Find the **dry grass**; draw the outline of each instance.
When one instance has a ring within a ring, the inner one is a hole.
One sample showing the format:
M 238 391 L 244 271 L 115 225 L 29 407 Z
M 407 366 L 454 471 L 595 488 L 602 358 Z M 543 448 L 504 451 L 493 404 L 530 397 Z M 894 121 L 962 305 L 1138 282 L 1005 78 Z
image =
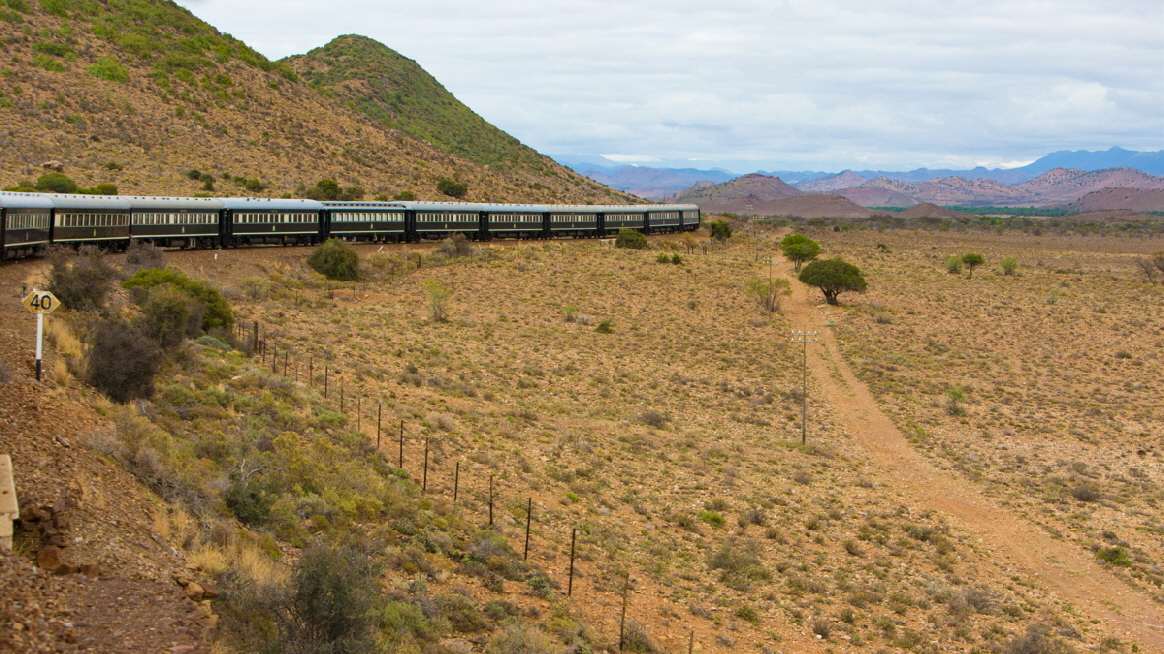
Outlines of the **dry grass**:
M 374 437 L 376 407 L 384 406 L 384 454 L 394 468 L 398 424 L 406 422 L 405 471 L 419 480 L 424 436 L 431 446 L 425 509 L 432 520 L 485 524 L 488 478 L 494 477 L 495 530 L 520 551 L 528 497 L 534 504 L 531 559 L 564 587 L 572 529 L 577 528 L 578 571 L 570 607 L 605 643 L 617 639 L 617 604 L 626 570 L 635 581 L 630 617 L 646 626 L 660 651 L 685 649 L 690 628 L 706 651 L 731 651 L 733 645 L 791 643 L 812 647 L 823 624 L 831 646 L 861 642 L 879 647 L 912 647 L 934 640 L 985 650 L 1005 648 L 1010 636 L 1051 614 L 1077 631 L 1076 648 L 1096 646 L 1105 630 L 1063 611 L 1030 580 L 1017 575 L 938 514 L 911 508 L 911 499 L 878 477 L 861 449 L 820 399 L 810 399 L 810 446 L 800 447 L 799 352 L 788 341 L 788 319 L 762 310 L 747 295 L 746 281 L 767 275 L 760 254 L 775 252 L 773 239 L 686 256 L 683 266 L 659 266 L 651 252 L 620 251 L 594 242 L 494 245 L 489 256 L 328 288 L 311 284 L 299 250 L 260 250 L 214 264 L 204 253 L 175 253 L 172 260 L 229 286 L 263 273 L 271 291 L 245 306 L 243 320 L 261 319 L 267 340 L 293 353 L 288 377 L 304 384 L 308 358 L 314 356 L 314 401 L 321 401 L 322 365 L 341 371 L 349 426 L 355 423 L 354 397 L 362 397 L 362 431 Z M 1013 277 L 980 272 L 972 282 L 946 274 L 934 252 L 967 250 L 962 242 L 931 251 L 908 236 L 876 235 L 891 251 L 876 251 L 857 234 L 817 235 L 829 255 L 842 254 L 865 269 L 873 292 L 831 311 L 854 367 L 877 390 L 882 405 L 942 464 L 998 486 L 1018 506 L 1048 504 L 1088 516 L 1078 534 L 1096 534 L 1110 502 L 1135 501 L 1145 523 L 1160 523 L 1148 501 L 1157 491 L 1159 468 L 1129 463 L 1156 459 L 1149 449 L 1085 458 L 1078 439 L 1058 432 L 1029 437 L 995 419 L 989 439 L 980 435 L 987 401 L 1009 407 L 1033 430 L 1053 407 L 1047 374 L 1012 381 L 1033 358 L 1018 345 L 1053 332 L 1046 323 L 1028 327 L 1035 335 L 996 337 L 988 320 L 1024 314 L 992 307 L 1001 301 L 978 296 L 979 288 L 1017 283 L 1028 287 L 1015 297 L 1042 297 L 1045 273 L 1029 271 L 1029 248 Z M 407 521 L 388 521 L 373 532 L 397 544 L 387 584 L 405 586 L 420 577 L 432 594 L 464 590 L 478 603 L 518 597 L 525 608 L 549 611 L 565 590 L 532 586 L 486 569 L 452 576 L 458 565 L 424 548 L 440 550 L 440 538 Z M 431 322 L 424 283 L 430 280 L 452 290 L 446 322 Z M 955 599 L 981 587 L 997 607 L 1026 607 L 1017 612 L 950 609 Z M 243 554 L 232 545 L 199 547 L 192 558 L 210 571 Z M 995 379 L 1046 403 L 1002 405 Z M 1062 475 L 1062 493 L 1022 498 L 1030 483 Z M 1121 344 L 1152 373 L 1151 337 Z M 1134 552 L 1153 552 L 1146 536 L 1120 528 L 1110 546 L 1128 538 Z M 949 415 L 945 404 L 952 386 L 964 388 L 964 416 Z M 1100 488 L 1101 499 L 1082 503 L 1067 492 L 1088 483 Z M 580 318 L 614 322 L 615 333 L 600 334 Z M 458 504 L 451 506 L 453 467 L 460 462 Z M 1142 313 L 1120 317 L 1160 329 Z M 1067 456 L 1032 453 L 1052 443 Z M 336 377 L 326 404 L 337 412 Z M 1147 297 L 1129 286 L 1121 301 Z M 256 564 L 255 576 L 278 573 L 265 567 Z M 274 389 L 278 376 L 254 384 Z M 1111 365 L 1135 365 L 1113 355 Z

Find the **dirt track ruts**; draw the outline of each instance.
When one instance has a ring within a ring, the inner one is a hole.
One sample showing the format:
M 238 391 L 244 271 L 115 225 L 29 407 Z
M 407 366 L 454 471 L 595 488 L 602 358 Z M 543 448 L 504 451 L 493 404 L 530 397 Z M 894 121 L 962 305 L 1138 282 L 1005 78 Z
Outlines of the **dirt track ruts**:
M 907 490 L 919 505 L 944 513 L 951 521 L 978 536 L 982 546 L 1007 563 L 1010 568 L 1039 579 L 1043 587 L 1093 617 L 1101 619 L 1149 651 L 1164 652 L 1164 608 L 1125 583 L 1072 543 L 1055 540 L 1042 529 L 1021 519 L 971 487 L 968 482 L 938 469 L 912 448 L 905 437 L 878 407 L 873 395 L 845 363 L 833 332 L 826 324 L 823 299 L 817 291 L 793 281 L 793 294 L 784 307 L 795 330 L 816 332 L 819 343 L 808 347 L 807 363 L 811 373 L 810 400 L 822 398 L 832 406 L 847 429 L 862 446 L 885 480 Z M 780 264 L 775 270 L 795 280 L 790 264 Z

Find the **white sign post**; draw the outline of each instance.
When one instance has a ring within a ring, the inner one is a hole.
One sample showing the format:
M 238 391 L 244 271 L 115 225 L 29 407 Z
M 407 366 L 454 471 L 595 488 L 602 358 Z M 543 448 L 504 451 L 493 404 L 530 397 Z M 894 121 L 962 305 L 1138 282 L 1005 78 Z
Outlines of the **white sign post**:
M 24 298 L 23 303 L 29 311 L 35 313 L 37 317 L 36 358 L 35 364 L 36 380 L 41 381 L 43 346 L 44 314 L 54 312 L 62 303 L 49 291 L 34 291 Z

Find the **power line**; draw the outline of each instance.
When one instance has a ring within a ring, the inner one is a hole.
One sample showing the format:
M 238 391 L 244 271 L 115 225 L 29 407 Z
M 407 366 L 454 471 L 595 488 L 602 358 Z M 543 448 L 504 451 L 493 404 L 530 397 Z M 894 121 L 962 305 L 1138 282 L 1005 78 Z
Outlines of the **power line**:
M 792 342 L 802 344 L 802 385 L 801 389 L 802 401 L 802 445 L 805 445 L 807 441 L 807 343 L 817 343 L 818 341 L 810 337 L 817 337 L 817 332 L 802 332 L 792 331 Z

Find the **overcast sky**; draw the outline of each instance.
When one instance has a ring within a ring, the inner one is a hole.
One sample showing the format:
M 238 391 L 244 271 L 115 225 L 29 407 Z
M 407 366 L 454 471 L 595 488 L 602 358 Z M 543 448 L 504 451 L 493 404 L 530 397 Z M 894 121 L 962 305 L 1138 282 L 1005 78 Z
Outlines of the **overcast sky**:
M 274 59 L 305 52 L 347 32 L 366 35 L 417 61 L 476 113 L 542 153 L 602 155 L 625 162 L 750 170 L 897 169 L 1020 165 L 1052 151 L 1121 147 L 1144 151 L 1164 150 L 1164 3 L 1159 0 L 493 0 L 177 0 L 201 18 Z

